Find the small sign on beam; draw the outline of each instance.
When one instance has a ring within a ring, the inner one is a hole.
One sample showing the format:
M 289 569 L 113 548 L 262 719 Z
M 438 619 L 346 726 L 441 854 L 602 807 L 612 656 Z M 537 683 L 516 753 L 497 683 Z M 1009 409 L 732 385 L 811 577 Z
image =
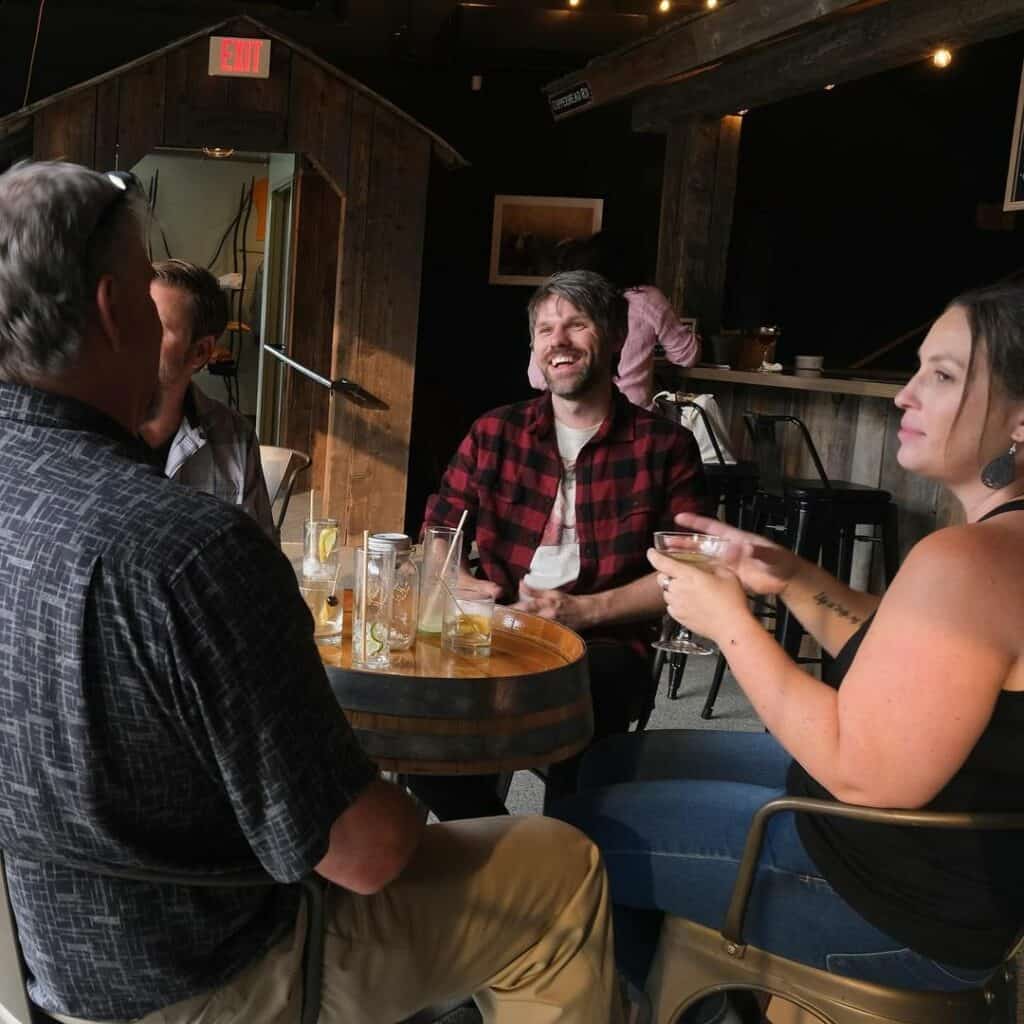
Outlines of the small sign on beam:
M 552 115 L 557 118 L 573 110 L 591 104 L 593 97 L 589 83 L 581 82 L 566 91 L 549 96 L 549 104 Z
M 210 76 L 239 77 L 267 79 L 270 74 L 271 41 L 269 39 L 211 36 L 209 42 L 209 61 L 208 72 Z

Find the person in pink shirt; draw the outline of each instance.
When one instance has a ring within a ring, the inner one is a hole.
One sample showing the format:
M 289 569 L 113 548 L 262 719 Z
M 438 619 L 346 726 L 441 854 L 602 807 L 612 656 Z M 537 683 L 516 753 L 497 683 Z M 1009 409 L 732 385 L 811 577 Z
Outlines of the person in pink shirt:
M 699 358 L 700 342 L 691 325 L 682 323 L 664 294 L 654 286 L 640 285 L 625 288 L 623 292 L 628 304 L 628 334 L 620 355 L 618 369 L 614 381 L 619 390 L 633 403 L 645 409 L 652 409 L 654 348 L 660 344 L 670 362 L 680 366 L 692 366 Z M 585 240 L 566 243 L 562 246 L 558 261 L 560 270 L 580 269 L 596 271 L 620 286 L 625 276 L 616 265 L 615 247 L 606 233 L 598 233 Z M 546 389 L 544 376 L 531 355 L 528 373 L 531 386 L 538 390 Z

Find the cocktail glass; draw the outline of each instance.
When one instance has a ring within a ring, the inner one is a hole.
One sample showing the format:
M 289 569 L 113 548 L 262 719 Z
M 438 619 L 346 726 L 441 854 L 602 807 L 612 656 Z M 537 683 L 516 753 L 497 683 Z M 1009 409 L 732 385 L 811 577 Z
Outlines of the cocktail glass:
M 714 535 L 691 532 L 679 532 L 662 531 L 654 533 L 654 546 L 658 552 L 675 560 L 692 565 L 704 571 L 710 571 L 715 563 L 726 557 L 731 544 L 729 540 Z M 696 639 L 687 627 L 679 625 L 671 639 L 655 641 L 652 645 L 655 649 L 671 653 L 706 656 L 717 653 L 718 648 L 710 641 Z

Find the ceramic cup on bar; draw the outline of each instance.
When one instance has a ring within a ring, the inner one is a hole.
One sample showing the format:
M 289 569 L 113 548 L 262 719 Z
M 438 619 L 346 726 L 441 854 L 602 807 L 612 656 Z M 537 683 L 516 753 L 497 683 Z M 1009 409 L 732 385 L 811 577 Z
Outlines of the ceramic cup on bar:
M 457 585 L 462 552 L 462 536 L 453 528 L 431 526 L 425 529 L 423 536 L 423 560 L 422 564 L 418 630 L 420 634 L 437 635 L 441 633 L 446 590 L 440 579 L 442 568 L 447 564 L 444 581 L 449 590 L 454 590 Z
M 390 663 L 390 628 L 392 609 L 395 556 L 394 549 L 370 550 L 368 556 L 360 547 L 354 553 L 352 628 L 352 666 L 373 669 L 387 668 Z

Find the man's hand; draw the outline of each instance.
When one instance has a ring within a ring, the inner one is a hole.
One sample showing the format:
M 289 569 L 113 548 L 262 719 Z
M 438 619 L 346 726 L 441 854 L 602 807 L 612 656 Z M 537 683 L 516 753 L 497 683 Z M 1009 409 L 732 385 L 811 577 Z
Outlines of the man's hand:
M 470 574 L 464 567 L 460 566 L 458 572 L 457 587 L 474 590 L 496 599 L 500 597 L 502 587 L 494 582 L 477 578 Z
M 519 600 L 513 607 L 558 622 L 575 631 L 581 631 L 596 623 L 592 614 L 593 597 L 588 595 L 571 595 L 558 590 L 533 589 L 521 581 L 519 591 Z

